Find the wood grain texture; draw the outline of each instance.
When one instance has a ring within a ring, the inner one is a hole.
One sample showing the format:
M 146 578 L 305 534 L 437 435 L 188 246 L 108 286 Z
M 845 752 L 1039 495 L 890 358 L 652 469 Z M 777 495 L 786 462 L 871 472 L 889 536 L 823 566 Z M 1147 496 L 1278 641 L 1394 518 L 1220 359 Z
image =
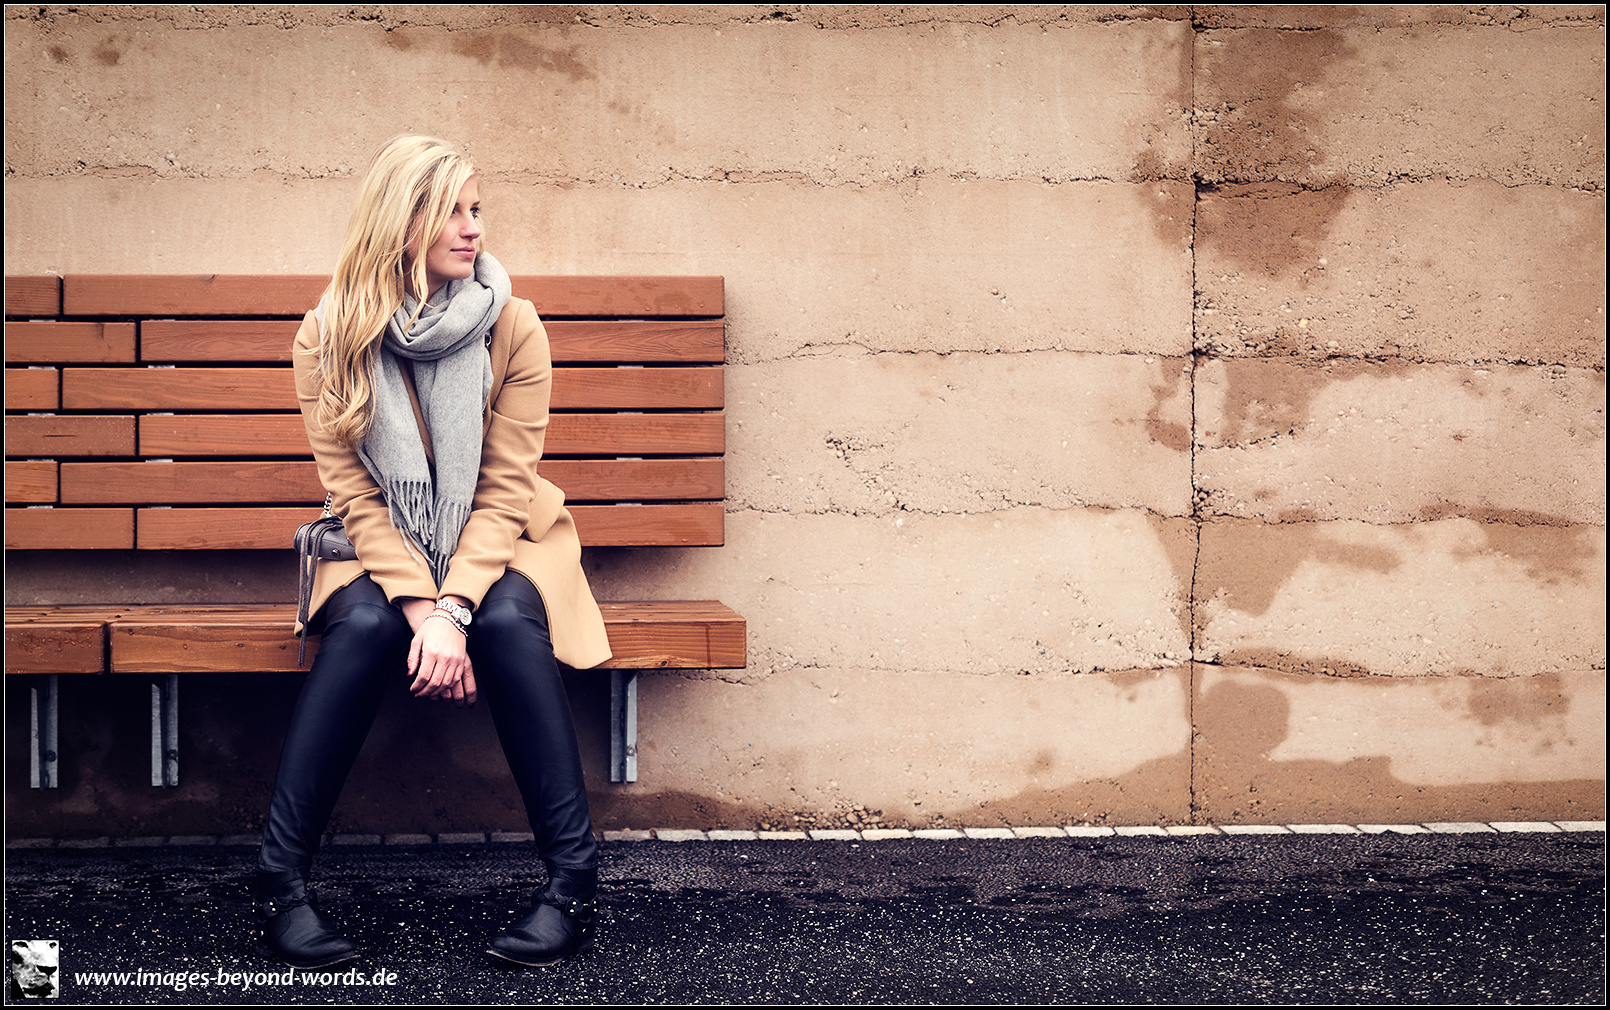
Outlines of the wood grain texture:
M 720 502 L 698 502 L 694 503 L 629 505 L 578 505 L 568 505 L 584 547 L 670 546 L 721 546 L 724 542 L 724 505 Z
M 743 668 L 746 664 L 746 625 L 744 619 L 725 605 L 712 601 L 669 601 L 645 603 L 621 602 L 601 604 L 613 656 L 598 669 L 682 669 Z
M 135 547 L 146 550 L 262 549 L 289 550 L 297 527 L 322 515 L 321 506 L 305 505 L 292 507 L 157 508 L 136 510 Z
M 140 324 L 140 361 L 153 363 L 214 361 L 221 362 L 267 362 L 288 363 L 292 361 L 292 344 L 301 324 L 299 320 L 166 320 L 144 320 Z
M 26 321 L 4 323 L 5 361 L 11 363 L 134 362 L 136 350 L 136 325 L 131 322 L 78 322 Z
M 718 319 L 697 322 L 643 321 L 549 321 L 545 323 L 553 361 L 557 363 L 607 362 L 634 363 L 722 363 L 724 359 L 724 323 Z
M 546 459 L 538 464 L 538 473 L 565 491 L 568 502 L 604 500 L 627 501 L 709 500 L 724 498 L 724 460 L 718 457 L 624 460 L 566 460 Z
M 106 672 L 105 622 L 92 618 L 30 621 L 26 623 L 14 623 L 9 608 L 6 613 L 5 644 L 5 673 L 10 674 L 96 674 Z
M 163 607 L 128 608 L 108 619 L 110 667 L 112 673 L 264 672 L 295 671 L 298 641 L 292 633 L 296 608 L 290 604 L 203 608 Z M 716 601 L 629 601 L 600 604 L 614 657 L 603 668 L 741 668 L 746 662 L 746 626 L 743 618 Z M 317 639 L 309 638 L 308 661 L 311 665 Z
M 140 455 L 168 457 L 238 455 L 267 456 L 298 456 L 311 458 L 312 453 L 301 414 L 199 414 L 149 415 L 140 417 L 138 426 Z
M 64 368 L 62 380 L 62 410 L 296 410 L 297 405 L 293 372 L 289 367 L 255 368 Z
M 724 406 L 724 372 L 722 366 L 645 368 L 597 368 L 570 366 L 555 368 L 550 407 L 555 410 L 716 410 Z
M 61 278 L 54 276 L 6 276 L 4 280 L 5 292 L 5 302 L 4 315 L 9 316 L 54 316 L 61 312 Z
M 523 275 L 511 277 L 514 296 L 531 300 L 542 316 L 691 317 L 719 317 L 724 315 L 724 280 L 717 276 L 544 276 Z
M 6 368 L 5 373 L 5 410 L 54 410 L 59 408 L 59 392 L 60 370 L 53 368 Z
M 19 503 L 54 503 L 57 499 L 57 462 L 48 460 L 26 460 L 22 461 L 6 460 L 5 465 L 5 501 Z
M 71 504 L 171 504 L 229 502 L 322 502 L 325 494 L 312 461 L 256 462 L 206 462 L 184 463 L 147 461 L 108 463 L 62 463 L 62 501 Z
M 144 315 L 167 316 L 258 315 L 300 316 L 314 306 L 330 279 L 325 275 L 137 275 L 69 274 L 63 279 L 62 292 L 63 313 L 67 315 Z
M 724 415 L 713 413 L 599 414 L 589 413 L 552 415 L 545 443 L 545 453 L 549 455 L 678 455 L 719 455 L 725 452 Z
M 131 549 L 135 547 L 134 530 L 134 510 L 130 508 L 16 508 L 7 510 L 5 517 L 5 549 L 10 550 L 53 549 Z
M 49 416 L 9 416 L 5 418 L 5 455 L 10 456 L 34 456 L 53 457 L 135 455 L 135 417 L 127 415 L 53 415 Z
M 230 502 L 322 502 L 325 495 L 313 461 L 277 461 L 187 462 L 146 461 L 142 462 L 69 462 L 61 464 L 61 501 L 65 504 L 196 504 Z M 724 465 L 720 457 L 683 459 L 601 460 L 543 460 L 537 471 L 565 491 L 570 501 L 621 500 L 627 501 L 720 499 L 724 496 Z M 31 478 L 30 493 L 44 493 L 44 469 Z M 13 498 L 17 501 L 49 501 L 55 498 Z M 8 496 L 10 492 L 10 467 L 17 464 L 8 461 Z M 30 465 L 55 468 L 54 462 Z

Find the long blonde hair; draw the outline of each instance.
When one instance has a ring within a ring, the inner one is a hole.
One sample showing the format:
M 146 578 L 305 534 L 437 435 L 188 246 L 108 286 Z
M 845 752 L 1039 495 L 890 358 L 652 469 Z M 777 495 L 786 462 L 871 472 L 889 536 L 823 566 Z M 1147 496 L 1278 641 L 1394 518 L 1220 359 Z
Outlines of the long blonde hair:
M 427 292 L 426 251 L 446 225 L 463 186 L 476 172 L 467 158 L 443 141 L 429 136 L 401 135 L 387 142 L 374 159 L 351 217 L 337 266 L 326 293 L 319 350 L 321 387 L 314 421 L 345 445 L 356 448 L 373 420 L 371 377 L 387 322 L 400 306 L 405 292 Z

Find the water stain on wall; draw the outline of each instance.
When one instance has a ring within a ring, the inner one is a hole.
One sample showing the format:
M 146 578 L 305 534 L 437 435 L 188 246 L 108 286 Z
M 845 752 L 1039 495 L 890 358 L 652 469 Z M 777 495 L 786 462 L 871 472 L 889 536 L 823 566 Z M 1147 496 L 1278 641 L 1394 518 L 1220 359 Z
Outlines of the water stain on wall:
M 1177 592 L 1173 594 L 1171 606 L 1187 640 L 1195 644 L 1190 602 L 1199 549 L 1199 525 L 1187 518 L 1167 517 L 1147 513 L 1148 524 L 1162 547 L 1177 584 Z
M 1276 278 L 1317 268 L 1318 253 L 1351 192 L 1345 174 L 1317 172 L 1323 122 L 1295 99 L 1300 90 L 1323 77 L 1331 65 L 1351 59 L 1357 53 L 1340 32 L 1328 30 L 1298 32 L 1254 29 L 1198 33 L 1196 57 L 1202 76 L 1198 91 L 1196 165 L 1207 183 L 1248 184 L 1199 187 L 1196 243 L 1204 257 L 1220 259 L 1249 273 Z
M 1373 756 L 1334 762 L 1310 759 L 1274 762 L 1269 756 L 1289 735 L 1290 703 L 1282 691 L 1273 686 L 1223 680 L 1198 696 L 1194 709 L 1195 737 L 1192 797 L 1197 819 L 1209 823 L 1413 823 L 1437 820 L 1599 819 L 1605 808 L 1602 780 L 1516 781 L 1437 786 L 1405 782 L 1392 774 L 1390 757 Z M 1536 685 L 1516 690 L 1546 695 L 1549 685 Z M 1394 685 L 1383 682 L 1381 690 L 1391 690 Z
M 1269 525 L 1253 520 L 1219 519 L 1203 524 L 1201 547 L 1196 573 L 1196 599 L 1198 603 L 1218 599 L 1232 608 L 1251 615 L 1265 614 L 1282 586 L 1303 562 L 1310 560 L 1376 574 L 1390 574 L 1402 561 L 1395 551 L 1382 547 L 1337 541 L 1325 535 L 1320 526 L 1305 523 Z M 1198 631 L 1204 620 L 1198 615 Z
M 1190 397 L 1189 383 L 1191 378 L 1182 359 L 1163 358 L 1161 372 L 1167 376 L 1172 368 L 1175 381 L 1154 383 L 1149 387 L 1154 399 L 1146 415 L 1145 428 L 1151 439 L 1174 451 L 1187 452 L 1191 449 L 1191 432 L 1185 423 L 1163 419 L 1164 404 L 1179 397 Z
M 475 59 L 484 66 L 496 60 L 497 66 L 530 71 L 545 71 L 564 75 L 574 82 L 596 78 L 597 74 L 581 56 L 581 47 L 573 46 L 563 49 L 545 46 L 513 33 L 456 33 L 449 38 L 452 52 Z
M 1560 719 L 1570 710 L 1570 697 L 1563 689 L 1561 677 L 1555 673 L 1528 677 L 1474 680 L 1465 701 L 1468 714 L 1482 724 L 1488 726 L 1512 723 L 1535 727 L 1540 725 L 1545 718 Z
M 1550 584 L 1580 581 L 1587 577 L 1590 566 L 1603 567 L 1603 558 L 1593 537 L 1599 528 L 1586 526 L 1520 525 L 1489 515 L 1471 515 L 1482 523 L 1486 551 L 1516 560 L 1523 566 L 1528 577 Z M 1471 511 L 1483 513 L 1502 513 L 1509 510 L 1480 509 Z
M 1295 275 L 1300 287 L 1306 287 L 1307 278 L 1318 268 L 1322 247 L 1333 223 L 1351 195 L 1344 176 L 1329 180 L 1323 188 L 1307 189 L 1290 183 L 1270 182 L 1225 185 L 1202 189 L 1197 210 L 1197 239 L 1202 248 L 1237 265 L 1242 271 L 1275 279 Z
M 1319 160 L 1323 120 L 1296 101 L 1297 92 L 1321 80 L 1333 65 L 1353 60 L 1359 52 L 1336 30 L 1292 31 L 1249 29 L 1199 33 L 1197 37 L 1197 66 L 1206 80 L 1197 83 L 1198 101 L 1209 114 L 1198 123 L 1197 165 L 1211 181 L 1285 181 L 1320 187 L 1338 181 L 1314 175 L 1313 164 Z M 1218 99 L 1216 107 L 1202 102 L 1203 97 Z
M 125 52 L 117 47 L 117 39 L 109 37 L 99 44 L 92 52 L 93 57 L 103 66 L 116 66 Z
M 1225 390 L 1222 416 L 1215 427 L 1205 429 L 1204 435 L 1216 445 L 1226 446 L 1254 442 L 1274 436 L 1297 433 L 1312 423 L 1312 403 L 1319 393 L 1332 384 L 1362 377 L 1381 379 L 1409 373 L 1415 366 L 1407 362 L 1373 362 L 1336 359 L 1317 364 L 1301 364 L 1263 359 L 1224 358 L 1213 366 Z

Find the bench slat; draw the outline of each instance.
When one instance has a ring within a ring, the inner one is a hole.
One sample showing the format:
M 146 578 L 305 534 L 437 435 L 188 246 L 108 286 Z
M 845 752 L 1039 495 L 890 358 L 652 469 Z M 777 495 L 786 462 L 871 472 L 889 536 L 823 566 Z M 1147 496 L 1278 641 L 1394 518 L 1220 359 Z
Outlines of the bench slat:
M 721 363 L 724 358 L 724 326 L 720 319 L 700 322 L 559 320 L 545 323 L 554 362 Z M 294 320 L 168 320 L 144 320 L 140 325 L 140 360 L 146 362 L 291 362 L 291 346 L 301 322 Z M 47 355 L 38 360 L 56 360 Z
M 315 466 L 311 461 L 170 463 L 149 461 L 113 463 L 62 463 L 63 502 L 69 504 L 118 504 L 210 502 L 291 502 L 310 503 L 325 498 Z
M 4 327 L 5 359 L 7 363 L 130 362 L 135 361 L 136 325 L 130 322 L 75 322 L 30 321 L 26 322 L 5 322 Z
M 106 668 L 106 651 L 104 623 L 96 620 L 80 621 L 40 622 L 14 626 L 8 617 L 5 635 L 5 661 L 7 674 L 47 674 L 104 673 Z
M 723 363 L 725 355 L 723 322 L 719 319 L 705 322 L 633 321 L 576 321 L 560 320 L 545 322 L 552 358 L 557 363 L 581 362 L 666 363 Z
M 63 315 L 236 316 L 273 315 L 300 317 L 317 303 L 329 281 L 328 275 L 130 275 L 70 274 L 61 281 Z M 533 301 L 544 316 L 717 317 L 724 315 L 724 290 L 722 277 L 604 276 L 528 276 L 512 276 L 513 295 Z
M 720 317 L 724 315 L 724 279 L 719 276 L 545 276 L 523 275 L 510 277 L 514 296 L 531 300 L 541 316 L 675 317 L 688 318 Z
M 61 278 L 54 276 L 6 276 L 4 280 L 5 290 L 5 302 L 4 313 L 8 316 L 51 316 L 59 314 L 61 309 Z
M 141 321 L 139 360 L 154 363 L 192 361 L 256 362 L 291 363 L 293 342 L 301 324 L 300 320 L 187 320 L 162 319 Z
M 112 673 L 285 672 L 296 671 L 297 640 L 292 633 L 295 605 L 262 605 L 194 610 L 180 607 L 130 608 L 108 620 L 110 667 Z M 712 601 L 626 601 L 600 604 L 612 649 L 618 654 L 602 668 L 735 668 L 745 666 L 745 620 L 725 605 Z M 313 652 L 316 639 L 309 638 L 309 653 Z
M 6 368 L 5 373 L 5 410 L 56 410 L 59 405 L 59 386 L 60 368 Z
M 54 503 L 57 499 L 57 462 L 47 460 L 26 460 L 22 461 L 6 460 L 5 465 L 5 501 L 19 503 Z
M 293 371 L 288 367 L 241 368 L 65 368 L 62 380 L 62 410 L 297 410 Z M 556 367 L 550 406 L 556 410 L 640 410 L 663 409 L 696 410 L 721 409 L 724 398 L 722 366 L 695 367 L 627 368 Z
M 263 549 L 288 550 L 296 528 L 322 514 L 317 506 L 294 507 L 196 508 L 139 509 L 135 513 L 139 533 L 123 546 L 144 549 Z M 630 505 L 569 505 L 584 546 L 720 546 L 724 541 L 724 510 L 720 502 Z M 60 546 L 60 541 L 14 545 L 8 540 L 7 546 Z M 33 514 L 47 510 L 22 510 Z
M 274 414 L 207 414 L 143 416 L 139 418 L 138 441 L 141 455 L 166 457 L 236 455 L 312 456 L 301 414 Z
M 49 549 L 131 549 L 135 547 L 134 527 L 134 510 L 130 508 L 22 508 L 6 510 L 5 518 L 5 549 L 10 550 Z
M 724 407 L 724 370 L 722 366 L 642 368 L 593 368 L 573 366 L 555 369 L 551 405 L 554 410 L 714 410 Z
M 546 455 L 616 454 L 620 455 L 721 454 L 724 450 L 724 418 L 717 413 L 630 415 L 561 413 L 552 415 L 545 442 Z M 139 422 L 139 455 L 166 457 L 240 455 L 311 455 L 301 414 L 196 414 L 140 417 Z M 15 455 L 47 455 L 55 452 L 13 452 L 8 441 L 8 453 Z M 82 451 L 62 454 L 85 455 Z M 120 454 L 133 455 L 133 449 Z
M 316 502 L 326 496 L 312 461 L 167 462 L 149 461 L 104 463 L 70 462 L 61 464 L 61 502 L 65 504 L 173 504 L 233 502 Z M 565 490 L 568 500 L 716 500 L 724 496 L 724 466 L 721 457 L 624 460 L 542 460 L 537 472 Z M 55 501 L 54 463 L 28 464 L 50 470 L 49 497 L 8 498 L 17 501 Z M 31 494 L 46 494 L 43 469 L 28 473 L 26 487 Z M 8 497 L 12 494 L 10 468 L 19 464 L 8 460 Z
M 80 456 L 135 455 L 135 418 L 131 416 L 109 415 L 59 416 L 10 416 L 5 418 L 5 454 L 9 456 Z
M 84 368 L 64 368 L 62 382 L 62 409 L 75 410 L 129 409 L 134 410 L 293 410 L 297 408 L 294 376 L 290 367 L 264 368 Z
M 106 275 L 76 274 L 63 277 L 63 315 L 301 315 L 317 302 L 330 278 L 326 275 Z

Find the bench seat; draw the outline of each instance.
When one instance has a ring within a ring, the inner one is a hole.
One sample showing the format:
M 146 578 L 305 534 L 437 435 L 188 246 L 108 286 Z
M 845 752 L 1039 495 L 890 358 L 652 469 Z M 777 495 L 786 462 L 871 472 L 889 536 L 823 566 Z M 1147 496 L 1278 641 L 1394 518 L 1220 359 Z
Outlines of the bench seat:
M 169 605 L 22 607 L 5 608 L 7 673 L 52 674 L 252 673 L 297 671 L 298 641 L 290 632 L 297 608 L 289 604 L 193 606 Z M 745 661 L 745 618 L 718 601 L 613 601 L 600 604 L 614 657 L 598 669 L 697 669 L 742 667 Z M 316 653 L 318 636 L 308 637 L 309 663 Z

